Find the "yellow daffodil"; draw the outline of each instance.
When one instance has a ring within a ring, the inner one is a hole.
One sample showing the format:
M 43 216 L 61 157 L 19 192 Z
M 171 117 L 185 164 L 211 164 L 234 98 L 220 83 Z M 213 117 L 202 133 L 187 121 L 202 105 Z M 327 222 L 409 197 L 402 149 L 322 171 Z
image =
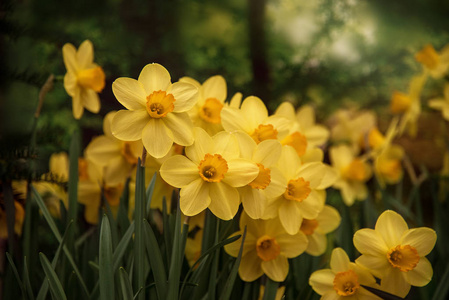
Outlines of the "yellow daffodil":
M 312 287 L 314 291 L 320 295 L 322 300 L 328 299 L 339 300 L 349 299 L 370 300 L 379 300 L 381 299 L 362 287 L 362 285 L 378 288 L 377 287 L 375 279 L 369 272 L 354 263 L 350 262 L 349 258 L 344 250 L 340 248 L 335 248 L 331 253 L 330 269 L 324 269 L 313 272 L 309 279 L 309 283 Z
M 275 298 L 275 300 L 282 300 L 285 292 L 285 286 L 281 286 L 279 287 L 278 287 Z M 265 285 L 260 285 L 259 295 L 258 300 L 263 300 L 265 289 Z
M 372 170 L 369 164 L 364 159 L 356 157 L 353 149 L 346 145 L 338 145 L 340 146 L 331 147 L 329 151 L 330 159 L 332 165 L 339 175 L 338 179 L 333 186 L 341 191 L 344 203 L 349 206 L 353 204 L 355 200 L 365 200 L 368 194 L 368 191 L 365 183 L 372 177 Z
M 22 233 L 22 229 L 25 216 L 25 212 L 22 206 L 18 201 L 14 201 L 15 215 L 14 231 L 19 237 Z M 6 213 L 2 207 L 0 207 L 0 239 L 8 239 L 8 235 Z
M 89 40 L 85 40 L 80 46 L 78 50 L 70 43 L 65 44 L 62 49 L 64 62 L 67 72 L 64 77 L 64 87 L 66 91 L 72 98 L 72 107 L 74 118 L 77 119 L 81 118 L 84 108 L 94 113 L 98 113 L 100 106 L 100 102 L 98 94 L 102 91 L 105 85 L 105 75 L 101 67 L 94 63 L 93 45 Z
M 112 111 L 106 115 L 103 122 L 103 128 L 104 134 L 93 139 L 87 147 L 85 153 L 86 159 L 91 161 L 97 165 L 104 168 L 104 181 L 109 185 L 113 185 L 124 184 L 127 177 L 129 177 L 133 172 L 138 160 L 138 157 L 141 156 L 143 147 L 141 140 L 128 142 L 119 140 L 112 135 L 111 128 L 112 119 L 116 112 Z
M 293 258 L 304 252 L 307 246 L 307 238 L 301 231 L 293 235 L 288 234 L 283 228 L 278 219 L 264 220 L 255 220 L 243 213 L 240 220 L 240 231 L 232 235 L 242 234 L 246 225 L 247 231 L 244 243 L 242 256 L 238 272 L 243 281 L 251 282 L 257 279 L 265 273 L 273 281 L 281 282 L 285 280 L 289 271 L 289 267 L 288 258 Z M 225 246 L 225 251 L 233 257 L 237 257 L 241 244 L 241 238 L 236 241 Z
M 404 156 L 404 151 L 402 147 L 398 145 L 390 145 L 375 158 L 374 163 L 374 172 L 378 181 L 383 188 L 387 184 L 396 184 L 402 179 L 403 173 L 402 161 Z
M 148 153 L 153 157 L 160 158 L 166 155 L 174 143 L 184 146 L 191 145 L 193 141 L 193 126 L 187 112 L 195 105 L 198 95 L 198 90 L 194 85 L 182 82 L 172 83 L 169 72 L 162 66 L 158 64 L 149 64 L 144 67 L 139 76 L 138 80 L 123 77 L 115 80 L 112 86 L 115 97 L 128 110 L 119 110 L 112 119 L 112 134 L 117 138 L 124 141 L 136 141 L 141 139 Z
M 203 128 L 209 135 L 213 135 L 223 130 L 221 123 L 221 118 L 220 114 L 227 96 L 227 87 L 225 79 L 221 75 L 216 75 L 206 80 L 202 85 L 194 79 L 187 77 L 180 78 L 180 82 L 185 82 L 190 83 L 198 87 L 199 92 L 198 95 L 198 100 L 196 104 L 189 112 L 189 113 L 194 125 Z
M 326 250 L 327 246 L 327 241 L 326 234 L 327 234 L 333 231 L 339 226 L 341 219 L 340 215 L 337 210 L 333 206 L 325 205 L 322 211 L 318 215 L 315 219 L 303 219 L 300 229 L 307 237 L 309 242 L 307 247 L 306 252 L 307 253 L 314 256 L 319 256 L 323 254 Z
M 102 168 L 89 161 L 80 158 L 79 163 L 79 171 L 78 194 L 78 202 L 85 206 L 84 213 L 86 221 L 91 224 L 98 224 L 99 210 L 102 205 L 102 192 L 105 199 L 110 206 L 113 213 L 117 212 L 118 207 L 123 190 L 124 183 L 120 183 L 115 185 L 108 185 L 103 180 Z
M 208 208 L 220 219 L 229 220 L 237 213 L 240 201 L 239 193 L 236 188 L 244 186 L 253 181 L 259 173 L 259 167 L 254 163 L 239 156 L 239 147 L 237 139 L 233 134 L 226 132 L 220 132 L 211 138 L 203 129 L 195 127 L 195 141 L 192 146 L 185 147 L 186 156 L 176 155 L 166 160 L 162 165 L 160 171 L 162 177 L 166 182 L 175 187 L 181 188 L 180 195 L 180 209 L 186 216 L 193 216 Z
M 444 119 L 448 121 L 449 121 L 449 85 L 447 82 L 444 89 L 444 97 L 442 98 L 437 98 L 429 100 L 429 107 L 441 111 Z
M 221 114 L 222 124 L 225 130 L 228 131 L 242 130 L 251 136 L 257 143 L 269 139 L 278 139 L 280 140 L 287 136 L 290 122 L 286 118 L 277 116 L 268 116 L 268 111 L 262 100 L 254 96 L 250 96 L 245 99 L 242 104 L 240 109 L 231 106 L 223 108 Z
M 355 262 L 366 268 L 375 276 L 381 279 L 381 288 L 390 293 L 403 297 L 407 295 L 411 286 L 424 286 L 431 280 L 433 273 L 431 264 L 425 257 L 433 248 L 436 242 L 437 237 L 435 231 L 429 228 L 425 227 L 409 229 L 407 224 L 401 216 L 393 211 L 388 210 L 381 214 L 377 221 L 374 229 L 362 229 L 357 231 L 354 235 L 354 244 L 358 251 L 362 254 Z
M 300 156 L 304 154 L 307 147 L 317 147 L 323 145 L 327 140 L 329 136 L 329 130 L 325 127 L 321 125 L 317 125 L 315 119 L 315 112 L 312 106 L 306 105 L 299 108 L 295 115 L 295 110 L 293 106 L 290 102 L 284 102 L 276 109 L 275 115 L 284 117 L 292 122 L 288 137 L 284 138 L 282 142 L 284 144 L 289 145 L 295 148 Z
M 257 164 L 259 171 L 258 176 L 251 182 L 248 185 L 238 188 L 243 206 L 246 212 L 251 218 L 256 219 L 262 218 L 269 200 L 279 196 L 285 191 L 281 172 L 275 166 L 282 151 L 282 147 L 278 140 L 266 140 L 256 144 L 254 140 L 247 134 L 243 132 L 237 132 L 236 137 L 238 138 L 242 157 L 248 159 Z
M 407 94 L 402 93 L 395 90 L 392 95 L 390 107 L 390 111 L 394 114 L 403 114 L 399 125 L 399 133 L 402 134 L 408 128 L 408 133 L 412 136 L 416 136 L 417 126 L 417 122 L 418 118 L 421 113 L 421 105 L 420 98 L 423 87 L 427 80 L 427 76 L 424 72 L 423 74 L 413 77 L 410 82 L 409 86 L 409 90 Z
M 325 199 L 325 189 L 332 185 L 337 178 L 337 172 L 329 166 L 320 162 L 302 163 L 295 150 L 291 147 L 284 146 L 279 160 L 277 166 L 283 175 L 281 184 L 284 190 L 283 194 L 269 201 L 263 218 L 267 219 L 279 216 L 282 225 L 289 234 L 296 234 L 300 229 L 303 218 L 310 219 L 315 219 L 324 207 Z
M 421 50 L 415 54 L 415 59 L 423 66 L 425 71 L 429 73 L 432 77 L 437 79 L 443 77 L 447 72 L 449 68 L 449 45 L 447 45 L 442 49 L 440 53 L 437 52 L 432 45 L 428 44 Z

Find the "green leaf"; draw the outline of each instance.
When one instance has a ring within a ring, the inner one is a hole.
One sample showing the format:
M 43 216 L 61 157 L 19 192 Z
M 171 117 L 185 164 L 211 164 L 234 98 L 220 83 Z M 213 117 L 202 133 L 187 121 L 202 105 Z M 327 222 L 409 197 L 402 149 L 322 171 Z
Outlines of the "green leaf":
M 403 298 L 397 296 L 386 292 L 375 288 L 363 285 L 361 285 L 361 286 L 382 299 L 387 300 L 403 300 Z
M 433 296 L 432 300 L 443 300 L 448 299 L 449 293 L 449 283 L 448 285 L 449 279 L 449 264 L 447 264 L 445 271 L 439 283 Z
M 134 222 L 130 224 L 130 225 L 120 241 L 115 250 L 113 254 L 113 270 L 116 270 L 119 266 L 122 258 L 131 240 L 132 236 L 134 232 Z
M 225 300 L 230 299 L 232 290 L 233 290 L 234 283 L 237 277 L 239 267 L 243 251 L 244 243 L 246 236 L 247 228 L 245 225 L 244 231 L 242 237 L 241 247 L 240 247 L 238 255 L 229 275 L 228 279 L 223 290 L 224 290 L 220 298 L 220 300 Z
M 126 300 L 133 300 L 133 293 L 131 285 L 128 274 L 124 268 L 122 267 L 120 267 L 119 272 L 120 282 L 122 293 L 123 299 Z
M 45 254 L 41 253 L 39 253 L 40 257 L 40 260 L 44 270 L 46 276 L 49 282 L 50 289 L 55 298 L 59 300 L 63 300 L 67 299 L 67 298 L 60 282 L 57 275 L 53 269 Z
M 267 277 L 266 285 L 265 286 L 265 290 L 263 298 L 263 300 L 274 300 L 276 296 L 277 291 L 279 284 L 279 282 L 276 282 Z
M 6 256 L 11 266 L 13 273 L 16 278 L 18 284 L 21 290 L 23 299 L 26 299 L 26 293 L 25 288 L 20 277 L 17 269 L 11 256 L 8 252 L 6 252 Z
M 181 268 L 182 268 L 182 260 L 184 256 L 184 252 L 185 242 L 187 236 L 188 224 L 187 229 L 182 233 L 186 236 L 181 236 L 181 212 L 179 206 L 179 199 L 178 201 L 178 206 L 177 210 L 175 226 L 174 231 L 174 237 L 172 254 L 170 262 L 170 267 L 168 279 L 168 289 L 167 300 L 178 300 Z M 185 229 L 186 227 L 182 227 Z
M 99 257 L 99 270 L 100 292 L 100 300 L 114 300 L 114 274 L 112 254 L 112 240 L 110 224 L 107 216 L 105 214 L 102 220 L 100 232 Z
M 159 299 L 166 299 L 167 291 L 167 277 L 164 264 L 163 263 L 162 255 L 153 230 L 147 221 L 145 219 L 144 226 L 144 232 L 146 245 L 146 249 L 149 261 L 151 266 Z
M 75 130 L 72 136 L 69 152 L 69 169 L 68 192 L 68 208 L 67 223 L 72 220 L 77 221 L 78 199 L 78 162 L 80 150 L 80 135 L 78 130 Z M 69 250 L 73 252 L 74 246 L 75 235 L 76 229 L 76 222 L 75 226 L 68 235 L 66 244 Z
M 62 241 L 61 236 L 57 228 L 55 223 L 38 192 L 32 187 L 33 194 L 36 201 L 38 205 L 41 210 L 43 215 L 54 235 L 60 244 Z M 79 280 L 85 294 L 85 296 L 89 297 L 89 292 L 86 285 L 72 256 L 67 247 L 64 244 L 63 250 L 67 258 L 75 273 Z
M 209 279 L 208 290 L 208 299 L 215 300 L 216 292 L 216 284 L 217 280 L 218 268 L 219 256 L 220 248 L 217 248 L 213 256 L 210 273 Z M 214 244 L 218 243 L 219 230 L 219 226 L 218 221 L 215 229 L 215 233 L 214 238 L 215 236 Z
M 28 297 L 28 299 L 34 300 L 35 299 L 33 293 L 33 291 L 31 285 L 29 273 L 27 261 L 27 257 L 25 256 L 24 255 L 23 272 L 23 277 L 24 287 L 27 293 Z
M 137 168 L 136 180 L 135 203 L 135 211 L 134 215 L 135 221 L 134 253 L 134 258 L 135 290 L 138 290 L 145 287 L 145 241 L 143 233 L 144 215 L 146 209 L 145 200 L 145 168 L 141 166 L 141 162 L 139 157 Z M 141 293 L 139 293 L 138 298 L 140 300 L 145 300 L 145 289 L 142 289 Z
M 153 175 L 149 185 L 146 190 L 146 193 L 145 193 L 147 201 L 146 206 L 146 216 L 149 216 L 150 212 L 150 208 L 152 196 L 153 196 L 154 190 L 155 185 L 157 176 L 157 172 L 156 171 Z
M 108 218 L 111 234 L 111 240 L 113 248 L 115 248 L 117 246 L 118 240 L 118 227 L 111 210 L 108 202 L 104 196 L 103 191 L 102 193 L 102 197 L 104 205 L 104 210 Z
M 167 211 L 167 203 L 164 195 L 163 200 L 163 212 L 162 210 L 163 218 L 163 233 L 165 245 L 166 255 L 168 263 L 167 265 L 169 265 L 169 260 L 171 256 L 172 244 L 172 238 L 170 232 L 170 226 L 169 217 Z

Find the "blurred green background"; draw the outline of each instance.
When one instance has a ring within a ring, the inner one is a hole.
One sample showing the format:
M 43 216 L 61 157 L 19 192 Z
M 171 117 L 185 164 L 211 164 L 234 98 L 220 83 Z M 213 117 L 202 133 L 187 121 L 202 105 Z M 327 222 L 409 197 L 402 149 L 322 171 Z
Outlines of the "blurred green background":
M 236 92 L 242 92 L 244 96 L 255 95 L 261 97 L 272 112 L 280 101 L 288 100 L 298 104 L 313 102 L 318 110 L 318 118 L 322 120 L 337 108 L 354 104 L 375 109 L 386 107 L 393 89 L 406 90 L 410 76 L 420 71 L 421 66 L 414 61 L 414 54 L 426 44 L 431 43 L 438 50 L 449 41 L 449 2 L 442 0 L 377 1 L 339 0 L 296 1 L 290 0 L 232 0 L 226 1 L 206 0 L 105 0 L 89 1 L 30 0 L 18 1 L 7 0 L 1 2 L 1 104 L 1 135 L 3 147 L 19 148 L 27 143 L 40 88 L 50 74 L 65 75 L 61 49 L 67 41 L 78 47 L 83 40 L 90 39 L 95 46 L 95 60 L 106 71 L 107 83 L 101 95 L 102 106 L 99 116 L 86 112 L 79 124 L 71 116 L 71 98 L 65 93 L 61 81 L 57 82 L 53 91 L 47 95 L 39 123 L 38 140 L 41 147 L 47 145 L 48 153 L 68 148 L 71 132 L 80 125 L 84 130 L 83 144 L 87 144 L 92 135 L 100 134 L 102 118 L 108 111 L 122 108 L 112 94 L 111 83 L 120 76 L 136 78 L 146 63 L 157 62 L 168 68 L 174 82 L 183 76 L 191 76 L 202 82 L 212 75 L 222 74 L 228 82 L 228 99 Z

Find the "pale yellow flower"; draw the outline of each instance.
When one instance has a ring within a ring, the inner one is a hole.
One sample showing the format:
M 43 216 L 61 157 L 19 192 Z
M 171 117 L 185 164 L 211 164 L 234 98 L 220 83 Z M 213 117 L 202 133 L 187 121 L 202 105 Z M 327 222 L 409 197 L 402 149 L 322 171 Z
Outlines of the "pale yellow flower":
M 101 67 L 94 63 L 93 45 L 89 40 L 85 40 L 80 46 L 78 50 L 70 43 L 65 44 L 62 49 L 64 62 L 67 72 L 64 77 L 64 87 L 66 91 L 72 98 L 72 107 L 74 118 L 77 119 L 81 118 L 84 108 L 94 113 L 98 113 L 100 106 L 100 101 L 97 93 L 101 92 L 105 85 L 105 75 Z
M 289 127 L 290 122 L 286 118 L 277 116 L 268 116 L 268 111 L 262 100 L 254 96 L 250 96 L 245 99 L 239 109 L 233 106 L 223 107 L 221 114 L 222 123 L 224 130 L 229 131 L 242 130 L 251 136 L 257 143 L 269 139 L 277 139 L 281 140 L 288 135 Z
M 241 150 L 241 156 L 257 164 L 259 171 L 258 176 L 251 182 L 248 185 L 238 188 L 243 206 L 246 212 L 251 218 L 256 219 L 262 218 L 269 200 L 279 196 L 286 190 L 283 184 L 282 174 L 275 165 L 277 162 L 282 151 L 282 147 L 278 140 L 267 140 L 263 141 L 258 144 L 246 133 L 241 131 L 234 133 L 238 139 Z
M 259 168 L 255 163 L 240 157 L 239 145 L 236 136 L 227 132 L 220 132 L 211 138 L 203 129 L 195 127 L 195 141 L 192 146 L 185 147 L 186 156 L 176 155 L 166 160 L 162 165 L 160 171 L 162 177 L 166 182 L 175 187 L 181 188 L 180 195 L 180 209 L 186 216 L 193 216 L 209 208 L 213 214 L 221 219 L 226 220 L 232 219 L 237 212 L 240 202 L 239 194 L 236 188 L 245 186 L 256 178 L 259 172 Z
M 329 151 L 330 160 L 332 165 L 339 175 L 339 177 L 333 186 L 341 191 L 344 203 L 349 206 L 353 204 L 355 200 L 365 200 L 368 194 L 366 183 L 372 176 L 372 171 L 371 167 L 364 159 L 355 156 L 353 149 L 346 145 L 338 145 L 340 146 L 331 147 Z
M 327 234 L 333 231 L 340 225 L 341 219 L 339 212 L 333 207 L 326 204 L 322 210 L 315 219 L 303 219 L 300 229 L 307 237 L 309 242 L 307 247 L 306 252 L 307 253 L 314 256 L 319 256 L 323 254 L 326 250 L 327 246 L 327 239 L 326 234 Z
M 213 135 L 223 130 L 221 123 L 221 118 L 220 114 L 227 96 L 227 87 L 225 79 L 219 75 L 209 77 L 202 85 L 194 79 L 188 77 L 184 77 L 179 80 L 181 82 L 185 82 L 190 83 L 198 87 L 199 92 L 198 95 L 198 100 L 196 104 L 189 112 L 189 113 L 194 125 L 203 128 L 209 135 Z
M 432 77 L 437 79 L 443 77 L 447 72 L 449 68 L 449 45 L 447 45 L 442 49 L 440 53 L 436 52 L 436 51 L 432 45 L 428 44 L 421 50 L 415 54 L 415 59 L 423 66 L 425 71 L 429 73 Z
M 444 93 L 444 97 L 442 98 L 436 98 L 429 100 L 429 107 L 441 111 L 444 119 L 448 121 L 449 121 L 449 84 L 447 83 L 445 84 Z
M 381 279 L 381 288 L 390 293 L 403 297 L 407 295 L 411 286 L 425 286 L 431 280 L 433 273 L 431 264 L 425 257 L 433 248 L 436 242 L 437 237 L 435 231 L 429 228 L 424 227 L 413 229 L 409 229 L 407 224 L 401 216 L 393 211 L 387 210 L 379 216 L 374 229 L 362 229 L 357 231 L 354 235 L 354 244 L 358 251 L 362 254 L 355 262 L 366 268 L 375 276 Z
M 354 263 L 350 262 L 349 258 L 344 250 L 340 248 L 335 248 L 332 252 L 330 264 L 330 269 L 324 269 L 313 272 L 309 279 L 309 283 L 312 287 L 314 291 L 320 295 L 322 300 L 340 300 L 349 299 L 353 300 L 357 299 L 364 300 L 380 300 L 380 298 L 376 296 L 361 286 L 362 285 L 369 286 L 377 288 L 376 282 L 374 278 L 370 273 Z
M 127 177 L 134 173 L 135 168 L 138 161 L 138 157 L 142 155 L 143 145 L 141 140 L 127 142 L 118 139 L 112 135 L 111 126 L 112 119 L 116 112 L 112 111 L 106 115 L 103 121 L 103 127 L 104 135 L 96 137 L 86 146 L 85 155 L 86 159 L 91 161 L 99 166 L 104 168 L 103 179 L 109 185 L 113 185 L 124 184 Z
M 284 229 L 277 218 L 268 220 L 255 220 L 243 213 L 240 220 L 240 231 L 233 234 L 232 236 L 243 234 L 243 229 L 247 226 L 246 237 L 244 243 L 242 256 L 238 272 L 243 281 L 251 282 L 257 279 L 265 273 L 272 281 L 283 282 L 288 275 L 289 269 L 288 258 L 294 258 L 304 252 L 307 246 L 307 237 L 300 231 L 293 235 L 288 234 Z M 236 241 L 224 247 L 226 252 L 233 257 L 237 257 L 241 244 L 241 238 Z
M 324 207 L 326 194 L 325 189 L 331 186 L 337 178 L 337 172 L 332 168 L 320 162 L 302 163 L 295 150 L 291 147 L 284 146 L 279 160 L 277 164 L 278 169 L 282 172 L 282 181 L 280 183 L 284 189 L 284 193 L 270 201 L 265 211 L 264 219 L 272 218 L 279 216 L 281 222 L 286 231 L 290 234 L 296 234 L 300 229 L 303 218 L 310 219 L 315 219 Z
M 15 214 L 14 221 L 15 219 L 14 227 L 14 231 L 19 237 L 22 233 L 23 224 L 25 216 L 25 212 L 22 206 L 18 201 L 14 201 Z M 1 206 L 0 209 L 0 239 L 7 239 L 8 237 L 7 223 L 6 212 Z M 2 197 L 3 199 L 3 195 L 0 195 Z
M 402 179 L 403 173 L 402 161 L 404 156 L 404 151 L 402 147 L 398 145 L 390 145 L 375 158 L 374 163 L 374 172 L 378 181 L 383 188 L 387 184 L 396 184 Z
M 116 138 L 126 141 L 136 141 L 141 139 L 148 153 L 153 157 L 160 158 L 166 155 L 174 143 L 184 146 L 191 145 L 193 141 L 193 126 L 187 112 L 195 105 L 199 90 L 192 84 L 181 82 L 172 84 L 169 72 L 162 66 L 158 64 L 149 64 L 144 67 L 139 76 L 138 80 L 123 77 L 115 80 L 112 86 L 114 94 L 119 102 L 128 109 L 118 111 L 114 116 L 112 122 L 112 133 Z

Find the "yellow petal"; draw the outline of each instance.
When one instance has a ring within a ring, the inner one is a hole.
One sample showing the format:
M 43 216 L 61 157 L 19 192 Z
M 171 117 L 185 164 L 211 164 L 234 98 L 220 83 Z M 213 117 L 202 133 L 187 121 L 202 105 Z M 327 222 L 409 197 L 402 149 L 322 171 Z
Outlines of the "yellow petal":
M 254 163 L 248 160 L 241 158 L 243 159 L 234 159 L 227 161 L 228 170 L 223 179 L 223 181 L 233 187 L 239 187 L 244 186 L 253 181 L 257 176 L 259 172 L 258 166 Z
M 142 84 L 138 81 L 131 78 L 122 77 L 118 78 L 113 82 L 112 87 L 113 92 L 118 101 L 125 107 L 130 110 L 146 109 L 146 99 L 147 95 Z
M 441 98 L 436 98 L 438 99 L 433 99 L 429 100 L 428 104 L 429 106 L 430 107 L 434 109 L 441 110 L 446 104 L 448 102 Z
M 287 258 L 282 255 L 278 255 L 275 259 L 268 261 L 262 261 L 261 267 L 264 272 L 270 279 L 274 281 L 281 282 L 285 280 L 289 271 L 289 264 Z
M 275 115 L 284 117 L 290 120 L 295 120 L 295 109 L 292 103 L 285 101 L 279 105 L 275 112 Z
M 253 159 L 254 162 L 262 164 L 265 167 L 269 167 L 277 163 L 282 152 L 282 146 L 279 141 L 275 140 L 265 140 L 258 144 L 254 152 Z
M 353 159 L 354 157 L 353 150 L 349 147 L 345 145 L 339 145 L 341 146 L 331 147 L 329 151 L 330 160 L 333 166 L 337 169 L 341 169 L 349 165 Z
M 238 273 L 243 281 L 250 282 L 255 280 L 262 276 L 264 272 L 263 271 L 261 267 L 261 260 L 258 256 L 256 250 L 254 249 L 255 250 L 249 252 L 244 256 L 242 258 L 240 264 Z
M 247 229 L 247 232 L 250 233 L 256 237 L 258 237 L 262 236 L 267 233 L 265 229 L 267 228 L 265 226 L 266 224 L 264 220 L 254 219 L 248 216 L 248 215 L 244 210 L 241 215 L 239 225 L 241 229 L 245 228 L 246 225 Z M 256 244 L 254 244 L 255 248 Z
M 121 157 L 120 150 L 120 142 L 114 138 L 104 136 L 100 136 L 93 139 L 88 145 L 85 152 L 86 159 L 90 160 L 95 163 L 102 166 L 106 165 L 111 160 L 117 157 Z
M 324 144 L 328 139 L 330 134 L 329 130 L 326 127 L 318 125 L 315 125 L 314 127 L 308 128 L 304 131 L 308 143 L 313 146 L 320 146 Z
M 323 209 L 319 214 L 316 219 L 318 222 L 318 226 L 315 231 L 322 234 L 326 234 L 331 232 L 335 230 L 340 224 L 341 220 L 341 217 L 337 209 L 329 205 L 325 205 Z
M 403 233 L 408 229 L 408 227 L 402 216 L 395 212 L 390 210 L 387 210 L 380 215 L 376 223 L 375 228 L 376 232 L 380 234 L 388 247 L 391 248 L 397 246 L 399 243 Z
M 86 220 L 89 224 L 94 224 L 92 225 L 98 224 L 99 212 L 99 206 L 93 205 L 86 205 L 84 209 L 84 216 Z
M 216 183 L 210 184 L 210 197 L 211 201 L 209 205 L 209 208 L 214 215 L 223 220 L 229 220 L 233 218 L 237 212 L 239 207 L 240 201 L 239 195 L 236 189 L 230 186 L 225 183 L 219 182 L 221 183 Z
M 297 120 L 300 124 L 303 129 L 306 130 L 306 128 L 309 128 L 315 125 L 315 111 L 313 107 L 309 105 L 304 105 L 300 108 L 299 108 L 296 114 L 296 118 Z
M 349 263 L 350 261 L 348 256 L 345 251 L 341 248 L 336 248 L 332 250 L 330 265 L 331 269 L 334 273 L 343 272 L 349 270 Z
M 239 189 L 239 192 L 241 196 L 243 206 L 246 212 L 251 218 L 256 219 L 262 218 L 264 214 L 267 204 L 267 200 L 264 192 L 257 189 L 253 189 L 248 186 L 246 186 Z
M 239 157 L 239 148 L 238 141 L 234 134 L 229 132 L 225 132 L 223 131 L 216 134 L 216 135 L 212 137 L 214 144 L 214 153 L 216 153 L 221 154 L 224 158 L 228 160 Z
M 335 276 L 335 274 L 329 269 L 321 269 L 323 270 L 319 270 L 312 273 L 309 279 L 309 283 L 312 287 L 314 291 L 321 295 L 331 292 L 336 293 L 333 288 L 333 283 Z
M 124 110 L 120 110 L 113 116 L 111 127 L 113 135 L 118 139 L 126 141 L 134 141 L 138 140 L 142 138 L 142 132 L 145 127 L 149 122 L 150 118 L 145 110 L 130 111 Z
M 303 217 L 309 219 L 315 219 L 322 210 L 324 206 L 325 200 L 325 191 L 321 191 L 313 190 L 311 192 L 306 199 L 305 199 L 300 203 L 298 203 Z
M 297 177 L 302 177 L 309 182 L 312 189 L 324 189 L 331 186 L 337 179 L 338 174 L 336 170 L 320 162 L 314 162 L 310 163 L 307 163 L 301 166 L 296 176 Z
M 107 185 L 112 186 L 116 186 L 120 184 L 125 184 L 126 178 L 131 170 L 131 166 L 122 156 L 118 156 L 113 159 L 109 161 L 104 171 L 104 180 Z
M 287 232 L 292 235 L 296 234 L 299 230 L 303 219 L 303 216 L 300 210 L 297 202 L 295 201 L 284 200 L 282 204 L 279 209 L 279 217 L 284 228 Z
M 306 236 L 303 232 L 299 231 L 296 235 L 292 235 L 285 233 L 276 235 L 276 240 L 281 248 L 281 255 L 282 255 L 288 258 L 292 258 L 296 257 L 301 254 L 306 250 L 308 244 L 308 240 Z
M 356 261 L 357 264 L 360 265 L 368 270 L 375 276 L 379 278 L 383 278 L 389 271 L 391 267 L 390 263 L 389 263 L 387 258 L 386 255 L 381 256 L 377 256 L 369 255 L 364 254 L 357 258 Z
M 287 181 L 278 168 L 272 166 L 271 168 L 270 166 L 270 171 L 271 181 L 269 185 L 264 191 L 267 197 L 270 198 L 276 198 L 284 193 L 287 187 Z
M 321 300 L 341 300 L 342 296 L 341 298 L 334 290 L 329 292 L 328 291 L 325 295 L 324 293 L 320 299 Z M 345 300 L 354 300 L 358 299 L 352 296 L 343 297 L 345 298 Z
M 176 82 L 169 87 L 168 92 L 172 94 L 175 98 L 174 107 L 173 111 L 177 113 L 180 112 L 185 112 L 189 110 L 196 104 L 198 97 L 198 88 L 191 84 L 183 82 Z
M 252 133 L 255 127 L 251 126 L 254 125 L 247 122 L 246 115 L 242 113 L 239 109 L 232 107 L 223 107 L 220 115 L 223 127 L 226 131 L 230 131 L 241 130 L 247 133 Z
M 424 227 L 420 227 L 422 228 L 417 228 L 408 230 L 403 236 L 400 242 L 401 245 L 409 245 L 413 247 L 417 250 L 419 256 L 422 257 L 428 255 L 434 247 L 436 242 L 437 236 L 434 230 L 430 228 Z
M 283 146 L 282 149 L 282 153 L 277 164 L 277 166 L 282 172 L 284 176 L 287 180 L 294 179 L 296 179 L 296 171 L 300 167 L 302 163 L 295 150 L 291 147 L 287 146 Z
M 355 247 L 360 253 L 365 254 L 376 256 L 386 256 L 387 251 L 391 248 L 385 243 L 382 237 L 377 231 L 372 229 L 365 228 L 359 230 L 354 234 L 353 241 Z
M 307 248 L 305 252 L 313 256 L 319 256 L 323 254 L 326 250 L 327 246 L 327 238 L 325 235 L 315 232 L 312 234 L 307 236 L 308 240 L 309 240 Z
M 257 97 L 253 96 L 249 96 L 242 102 L 241 110 L 246 118 L 246 122 L 249 124 L 252 129 L 256 129 L 258 125 L 263 123 L 268 116 L 268 111 L 265 105 L 261 99 Z
M 204 210 L 209 206 L 211 200 L 209 194 L 209 185 L 205 184 L 201 178 L 199 178 L 188 185 L 182 188 L 180 192 L 180 207 L 182 212 L 187 216 L 193 216 L 198 214 Z
M 161 176 L 166 182 L 175 187 L 181 188 L 200 178 L 200 177 L 197 165 L 184 156 L 176 155 L 166 160 L 161 166 L 160 171 Z
M 430 281 L 432 279 L 433 273 L 432 265 L 430 263 L 425 257 L 421 257 L 416 267 L 408 272 L 406 274 L 406 278 L 407 280 L 411 285 L 421 287 L 427 285 Z
M 193 125 L 187 113 L 169 113 L 163 120 L 164 124 L 172 131 L 173 135 L 174 142 L 179 145 L 185 146 L 189 146 L 193 144 L 194 140 L 193 131 Z
M 91 41 L 87 40 L 85 40 L 80 46 L 76 54 L 77 61 L 79 65 L 80 69 L 86 69 L 91 67 L 94 59 L 93 48 Z
M 159 64 L 153 63 L 145 66 L 142 70 L 139 76 L 138 80 L 143 86 L 147 95 L 149 95 L 155 91 L 166 91 L 169 87 L 171 83 L 170 73 L 162 66 Z
M 78 70 L 78 63 L 76 59 L 76 49 L 72 44 L 68 43 L 67 43 L 63 46 L 62 50 L 63 56 L 63 60 L 66 68 L 68 72 L 76 73 Z
M 98 95 L 94 90 L 90 89 L 81 89 L 81 100 L 82 104 L 85 108 L 93 113 L 98 113 L 100 109 L 100 100 Z
M 172 131 L 168 129 L 162 120 L 158 119 L 150 118 L 147 125 L 145 127 L 142 132 L 142 141 L 148 153 L 152 156 L 156 158 L 162 158 L 168 153 L 171 148 L 173 144 L 174 139 Z
M 213 149 L 213 142 L 212 138 L 208 135 L 204 129 L 195 126 L 194 131 L 194 142 L 192 145 L 185 148 L 186 156 L 191 159 L 194 163 L 198 165 L 204 158 L 206 154 L 212 153 Z
M 72 109 L 73 115 L 75 119 L 80 119 L 84 111 L 84 107 L 82 106 L 81 91 L 80 89 L 77 89 L 74 96 L 72 98 Z
M 239 108 L 241 104 L 242 100 L 242 94 L 239 92 L 238 92 L 234 94 L 234 95 L 231 99 L 229 103 L 229 105 L 230 107 Z
M 255 245 L 257 241 L 257 240 L 248 230 L 245 238 L 244 247 L 242 252 L 242 256 L 244 256 L 250 251 L 255 249 Z M 237 257 L 240 250 L 242 239 L 240 238 L 232 243 L 231 243 L 224 246 L 225 251 L 230 255 L 234 257 Z M 239 231 L 228 237 L 230 238 L 239 234 L 242 235 L 244 231 Z
M 387 292 L 398 296 L 403 298 L 409 293 L 411 286 L 406 280 L 402 271 L 394 268 L 390 268 L 388 273 L 381 281 L 381 289 Z
M 211 98 L 215 98 L 221 102 L 222 103 L 224 102 L 227 96 L 227 87 L 225 79 L 220 75 L 216 75 L 211 77 L 204 82 L 202 86 L 202 95 L 204 99 Z
M 254 151 L 255 151 L 257 145 L 256 143 L 246 132 L 239 130 L 240 131 L 235 131 L 233 135 L 235 136 L 238 142 L 239 146 L 240 153 L 240 157 L 247 159 L 252 159 Z M 254 161 L 257 162 L 259 161 Z
M 77 89 L 79 94 L 79 89 L 80 89 L 77 83 L 77 78 L 75 74 L 71 72 L 67 72 L 64 77 L 64 87 L 68 95 L 72 96 L 73 98 L 77 91 Z

